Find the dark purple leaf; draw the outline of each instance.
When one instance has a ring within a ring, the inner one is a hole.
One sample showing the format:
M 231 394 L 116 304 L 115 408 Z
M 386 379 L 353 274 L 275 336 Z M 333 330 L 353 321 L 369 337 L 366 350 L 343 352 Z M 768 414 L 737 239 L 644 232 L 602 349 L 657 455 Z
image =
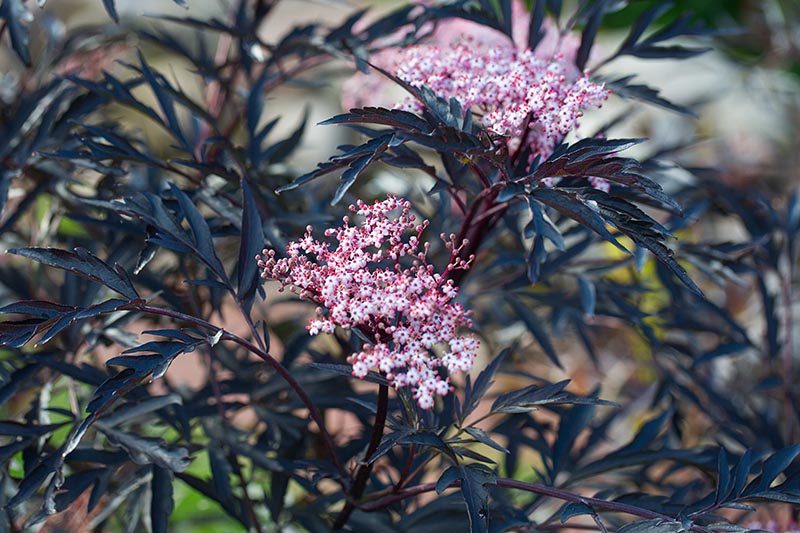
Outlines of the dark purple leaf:
M 20 249 L 11 249 L 7 252 L 30 258 L 46 265 L 66 270 L 100 283 L 131 300 L 135 300 L 140 297 L 123 270 L 113 268 L 83 248 L 76 248 L 74 252 L 52 248 L 24 248 Z
M 531 9 L 530 20 L 528 28 L 528 48 L 534 51 L 546 34 L 546 32 L 542 27 L 546 12 L 546 0 L 533 0 L 533 4 Z
M 539 318 L 534 313 L 531 309 L 515 297 L 511 296 L 506 299 L 516 314 L 522 321 L 544 351 L 548 358 L 559 368 L 563 368 L 547 333 Z
M 469 427 L 465 428 L 465 432 L 483 444 L 503 453 L 509 453 L 508 450 L 493 440 L 491 438 L 485 431 L 477 427 Z
M 511 352 L 507 347 L 497 355 L 492 360 L 478 375 L 473 384 L 471 376 L 467 375 L 464 393 L 463 408 L 457 415 L 460 422 L 464 422 L 467 417 L 471 414 L 478 405 L 492 385 L 494 376 L 497 372 L 506 356 Z
M 462 479 L 462 473 L 457 466 L 451 466 L 443 472 L 437 481 L 435 489 L 437 494 L 441 494 L 445 490 L 451 486 L 454 482 Z
M 221 500 L 233 500 L 233 494 L 231 486 L 231 477 L 233 474 L 233 468 L 223 452 L 219 447 L 211 446 L 208 450 L 209 463 L 215 492 Z
M 151 492 L 150 516 L 153 533 L 167 533 L 169 530 L 169 519 L 174 509 L 173 494 L 173 475 L 170 470 L 157 466 L 153 466 L 152 475 Z
M 115 5 L 115 0 L 103 0 L 103 4 L 106 10 L 109 15 L 115 22 L 119 23 L 119 17 Z
M 693 117 L 698 116 L 695 112 L 688 108 L 669 101 L 659 95 L 659 91 L 646 85 L 628 83 L 636 77 L 631 75 L 623 77 L 613 80 L 605 81 L 606 87 L 614 93 L 624 98 L 639 100 L 648 103 L 667 109 L 686 115 Z
M 569 520 L 571 517 L 589 514 L 595 514 L 595 511 L 591 507 L 586 504 L 578 502 L 572 502 L 565 504 L 561 511 L 559 517 L 562 524 Z
M 66 305 L 44 300 L 22 300 L 7 305 L 0 308 L 0 314 L 20 314 L 44 318 L 52 318 L 77 309 L 75 306 Z
M 295 150 L 301 141 L 308 119 L 309 110 L 306 106 L 298 127 L 287 138 L 275 143 L 268 148 L 261 154 L 260 158 L 271 164 L 280 163 Z M 266 129 L 272 126 L 269 123 L 263 130 L 270 131 Z
M 484 465 L 476 464 L 458 466 L 461 477 L 461 492 L 467 507 L 470 523 L 470 533 L 483 533 L 489 531 L 489 492 L 485 485 L 493 485 L 496 480 L 496 473 Z
M 581 42 L 576 55 L 575 62 L 578 70 L 582 71 L 586 69 L 587 64 L 594 42 L 602 21 L 608 8 L 609 0 L 598 0 L 592 4 L 589 13 L 587 22 L 581 36 Z
M 557 189 L 543 188 L 537 188 L 530 194 L 533 198 L 549 206 L 566 215 L 592 230 L 623 252 L 631 254 L 606 228 L 606 222 L 595 209 L 590 208 L 580 199 L 576 193 Z
M 360 109 L 352 109 L 349 113 L 338 115 L 320 123 L 320 125 L 356 123 L 375 124 L 390 126 L 399 130 L 406 131 L 411 131 L 430 132 L 430 126 L 427 121 L 413 113 L 406 111 L 374 107 L 367 107 Z
M 261 219 L 253 194 L 247 182 L 244 178 L 241 182 L 243 200 L 242 202 L 243 208 L 241 222 L 241 233 L 238 258 L 237 298 L 244 303 L 247 308 L 255 295 L 260 279 L 255 258 L 261 251 L 264 245 L 264 236 Z
M 11 40 L 12 47 L 14 51 L 23 63 L 27 66 L 31 66 L 31 60 L 30 53 L 28 49 L 29 41 L 29 31 L 25 24 L 25 19 L 30 15 L 22 0 L 3 0 L 0 4 L 0 19 L 7 26 Z
M 192 233 L 193 241 L 192 243 L 197 253 L 197 257 L 207 265 L 219 278 L 223 283 L 227 283 L 227 277 L 223 266 L 216 253 L 212 235 L 208 223 L 188 196 L 174 184 L 170 183 L 170 187 L 180 206 L 182 212 L 188 223 Z
M 634 23 L 625 39 L 621 44 L 616 54 L 620 54 L 624 50 L 628 49 L 636 45 L 643 34 L 650 26 L 654 21 L 666 13 L 670 9 L 671 5 L 665 2 L 657 4 L 644 11 Z
M 153 92 L 166 119 L 166 125 L 174 137 L 185 147 L 189 146 L 179 123 L 175 108 L 175 102 L 172 95 L 175 91 L 161 75 L 151 70 L 140 51 L 139 50 L 138 56 L 143 76 Z
M 648 520 L 642 520 L 626 524 L 620 528 L 617 533 L 679 533 L 685 531 L 683 524 L 678 521 L 666 521 L 662 519 L 650 519 Z
M 582 308 L 585 314 L 590 317 L 594 316 L 597 298 L 595 285 L 591 280 L 584 276 L 579 275 L 577 278 L 579 285 L 579 291 Z
M 183 472 L 189 465 L 191 460 L 188 456 L 188 450 L 181 448 L 170 449 L 166 448 L 161 440 L 152 438 L 138 436 L 127 432 L 107 427 L 101 421 L 95 422 L 95 427 L 107 436 L 111 442 L 123 448 L 129 455 L 132 461 L 141 465 L 150 464 L 174 472 Z
M 51 433 L 69 423 L 65 422 L 55 424 L 31 425 L 8 421 L 0 421 L 0 435 L 4 436 L 19 437 L 40 437 Z
M 794 461 L 797 456 L 800 455 L 800 443 L 798 443 L 778 451 L 772 455 L 763 462 L 761 474 L 748 485 L 743 492 L 744 495 L 751 495 L 757 493 L 763 493 L 769 490 L 776 478 L 783 473 Z

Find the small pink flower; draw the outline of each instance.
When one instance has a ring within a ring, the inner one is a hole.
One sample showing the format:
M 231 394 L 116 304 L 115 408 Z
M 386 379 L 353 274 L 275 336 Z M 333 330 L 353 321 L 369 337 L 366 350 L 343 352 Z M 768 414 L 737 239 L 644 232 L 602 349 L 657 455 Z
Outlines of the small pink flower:
M 470 109 L 478 117 L 485 128 L 506 137 L 516 145 L 523 143 L 530 147 L 534 156 L 548 157 L 564 136 L 577 127 L 578 120 L 586 109 L 601 106 L 608 96 L 608 90 L 590 81 L 585 75 L 574 79 L 568 75 L 569 65 L 560 54 L 548 59 L 539 58 L 529 49 L 519 50 L 510 43 L 488 47 L 475 41 L 443 48 L 421 45 L 398 51 L 396 61 L 396 75 L 413 86 L 427 85 L 438 97 L 457 99 L 464 109 Z M 421 111 L 422 104 L 415 99 L 407 98 L 397 106 L 415 113 Z
M 369 205 L 361 201 L 349 209 L 364 219 L 360 224 L 351 226 L 349 218 L 344 217 L 342 226 L 324 231 L 325 236 L 339 242 L 334 246 L 313 239 L 311 226 L 303 238 L 287 245 L 285 258 L 276 259 L 274 250 L 266 250 L 257 258 L 262 278 L 279 280 L 283 287 L 321 306 L 318 318 L 311 320 L 307 327 L 309 334 L 332 333 L 336 327 L 347 329 L 357 328 L 375 342 L 365 343 L 361 351 L 348 357 L 354 377 L 364 378 L 371 369 L 384 373 L 394 388 L 409 387 L 420 408 L 427 409 L 433 407 L 435 396 L 444 396 L 452 390 L 448 379 L 440 375 L 439 368 L 443 366 L 451 373 L 470 371 L 480 342 L 472 335 L 460 336 L 457 329 L 472 326 L 468 311 L 452 300 L 458 295 L 458 288 L 426 262 L 427 247 L 419 238 L 428 225 L 428 220 L 417 225 L 406 200 L 389 195 L 386 200 Z M 451 239 L 446 245 L 451 252 L 451 260 L 445 272 L 470 266 L 458 256 L 460 250 Z M 416 234 L 406 239 L 401 237 L 412 231 Z M 444 353 L 447 345 L 452 353 Z M 403 265 L 399 258 L 407 258 Z

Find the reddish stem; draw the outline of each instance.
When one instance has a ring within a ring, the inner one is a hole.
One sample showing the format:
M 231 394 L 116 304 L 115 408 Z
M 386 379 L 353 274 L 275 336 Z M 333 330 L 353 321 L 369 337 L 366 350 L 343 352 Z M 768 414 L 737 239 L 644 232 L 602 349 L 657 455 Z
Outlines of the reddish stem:
M 400 477 L 394 487 L 394 492 L 399 491 L 407 481 L 409 478 L 410 469 L 413 463 L 415 456 L 416 448 L 416 444 L 412 444 L 409 450 L 409 455 L 406 463 Z
M 628 514 L 647 519 L 659 519 L 667 521 L 674 521 L 672 517 L 650 510 L 624 503 L 608 501 L 596 498 L 582 496 L 566 490 L 537 483 L 524 482 L 506 478 L 499 478 L 494 482 L 497 486 L 525 491 L 565 501 L 584 504 L 595 509 Z M 424 493 L 436 490 L 436 483 L 426 483 L 400 491 L 371 502 L 360 507 L 362 511 L 371 512 L 380 510 L 405 499 Z M 459 487 L 461 483 L 459 479 L 449 484 L 447 488 Z
M 466 245 L 462 247 L 459 253 L 460 258 L 466 261 L 472 256 L 476 255 L 477 251 L 485 237 L 492 228 L 494 224 L 492 217 L 498 218 L 504 214 L 509 205 L 496 204 L 497 191 L 490 189 L 485 189 L 476 199 L 470 207 L 464 218 L 461 228 L 455 242 L 459 243 L 467 241 Z M 452 279 L 455 285 L 459 286 L 468 271 L 464 269 L 454 269 L 447 273 L 447 278 Z
M 370 441 L 362 462 L 357 466 L 353 478 L 354 480 L 350 490 L 350 497 L 334 522 L 332 529 L 337 530 L 343 527 L 356 507 L 355 501 L 359 499 L 363 493 L 374 463 L 370 462 L 370 458 L 378 448 L 384 432 L 386 418 L 388 413 L 388 385 L 383 384 L 379 386 L 379 390 L 377 410 L 371 436 Z

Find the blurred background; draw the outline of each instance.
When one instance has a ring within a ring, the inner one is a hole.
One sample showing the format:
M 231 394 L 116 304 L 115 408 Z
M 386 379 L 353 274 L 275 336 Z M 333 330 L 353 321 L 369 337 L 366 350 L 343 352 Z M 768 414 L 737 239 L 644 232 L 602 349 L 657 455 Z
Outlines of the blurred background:
M 637 106 L 631 114 L 627 102 L 613 98 L 600 112 L 588 114 L 582 125 L 587 131 L 621 113 L 632 115 L 613 131 L 618 136 L 647 137 L 646 154 L 662 151 L 677 165 L 668 171 L 672 179 L 694 179 L 686 169 L 716 168 L 722 181 L 733 188 L 753 187 L 767 192 L 780 209 L 800 183 L 800 3 L 795 0 L 679 0 L 672 9 L 672 13 L 692 13 L 719 31 L 711 51 L 690 61 L 617 61 L 605 76 L 636 74 L 638 81 L 659 89 L 665 98 L 696 110 L 697 117 L 687 117 L 649 106 Z M 148 16 L 154 14 L 203 19 L 229 17 L 228 2 L 187 0 L 188 10 L 166 0 L 116 0 L 121 23 L 114 25 L 98 0 L 48 0 L 41 9 L 32 1 L 27 6 L 34 18 L 31 49 L 33 57 L 52 53 L 68 41 L 83 51 L 81 64 L 63 65 L 64 70 L 98 77 L 103 71 L 126 72 L 119 62 L 136 62 L 136 51 L 140 49 L 151 65 L 199 101 L 206 99 L 208 87 L 187 62 L 171 52 L 132 35 L 131 26 L 158 33 L 168 23 Z M 285 87 L 271 95 L 263 120 L 282 115 L 274 135 L 279 138 L 294 130 L 308 108 L 309 120 L 300 149 L 285 163 L 300 175 L 335 153 L 336 147 L 351 138 L 344 128 L 311 126 L 342 111 L 340 86 L 354 73 L 351 65 L 343 61 L 316 69 L 305 83 Z M 531 357 L 529 371 L 552 380 L 572 378 L 576 393 L 587 393 L 602 383 L 604 398 L 635 397 L 655 381 L 639 363 L 650 354 L 639 335 L 605 324 L 612 333 L 602 340 L 599 364 L 587 366 L 585 354 L 568 338 L 562 339 L 558 348 L 565 369 L 554 368 L 545 357 Z M 382 13 L 399 2 L 363 2 L 286 0 L 278 4 L 269 24 L 260 30 L 263 43 L 275 43 L 297 24 L 322 21 L 333 26 L 364 6 Z M 724 289 L 704 287 L 747 327 L 753 338 L 762 338 L 766 327 L 758 298 L 750 284 Z M 193 523 L 191 531 L 239 531 L 234 524 L 219 516 L 206 500 L 187 490 L 176 499 L 175 523 Z M 32 77 L 53 74 L 26 71 L 7 46 L 0 57 L 0 106 Z M 745 229 L 727 217 L 709 217 L 683 238 L 737 242 Z M 649 2 L 630 2 L 630 8 L 609 17 L 598 44 L 613 49 Z M 714 366 L 717 379 L 735 381 L 764 377 L 759 358 L 755 355 L 749 358 L 721 359 Z M 112 108 L 110 118 L 138 129 L 150 140 L 149 146 L 169 148 L 159 128 L 122 108 Z M 204 366 L 187 354 L 174 362 L 168 378 L 192 387 L 205 382 Z M 170 24 L 169 30 L 214 50 L 219 47 L 218 34 Z M 705 420 L 700 420 L 686 432 L 686 440 L 702 443 Z M 494 333 L 498 342 L 525 334 L 516 325 Z M 391 190 L 398 177 L 396 170 L 381 177 L 380 188 Z M 797 299 L 793 299 L 794 316 L 800 316 Z M 656 392 L 641 395 L 643 405 Z M 800 331 L 789 337 L 800 343 Z M 537 350 L 529 339 L 525 349 Z M 619 431 L 631 432 L 636 423 Z M 207 514 L 205 525 L 196 519 Z M 0 243 L 4 249 L 15 243 Z

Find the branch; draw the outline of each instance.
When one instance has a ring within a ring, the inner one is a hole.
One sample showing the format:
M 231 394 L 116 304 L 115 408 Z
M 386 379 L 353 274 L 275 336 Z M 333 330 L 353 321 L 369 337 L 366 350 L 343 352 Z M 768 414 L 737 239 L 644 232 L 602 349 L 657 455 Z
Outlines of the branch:
M 287 368 L 265 351 L 244 339 L 219 327 L 199 318 L 175 311 L 151 306 L 141 303 L 134 303 L 130 308 L 141 312 L 168 317 L 188 322 L 219 335 L 221 340 L 233 342 L 243 347 L 266 362 L 275 372 L 279 374 L 300 399 L 309 412 L 311 418 L 319 428 L 323 443 L 340 477 L 338 481 L 342 488 L 346 489 L 344 484 L 345 472 L 336 452 L 336 448 L 319 411 L 300 383 L 291 375 Z
M 667 521 L 675 521 L 672 517 L 650 510 L 628 504 L 589 497 L 585 497 L 566 490 L 537 483 L 529 483 L 506 478 L 498 478 L 495 482 L 496 486 L 520 490 L 554 498 L 565 501 L 584 504 L 595 509 L 628 514 L 647 519 L 659 519 Z M 412 487 L 370 502 L 360 507 L 361 511 L 370 512 L 377 511 L 403 500 L 423 493 L 432 491 L 436 489 L 436 483 L 427 483 Z M 448 488 L 460 487 L 461 480 L 456 480 L 449 484 Z

